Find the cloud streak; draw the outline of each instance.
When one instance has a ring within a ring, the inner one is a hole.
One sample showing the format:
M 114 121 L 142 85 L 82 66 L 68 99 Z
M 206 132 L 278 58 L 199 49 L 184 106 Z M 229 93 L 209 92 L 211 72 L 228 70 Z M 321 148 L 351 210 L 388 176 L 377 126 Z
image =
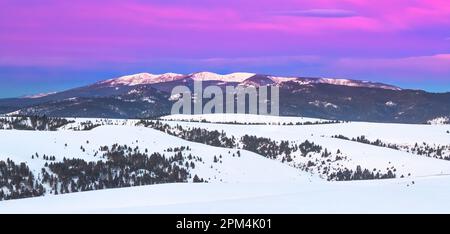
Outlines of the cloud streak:
M 308 9 L 308 10 L 286 11 L 275 12 L 272 14 L 279 15 L 296 16 L 305 17 L 309 17 L 328 18 L 341 18 L 357 16 L 357 13 L 353 11 L 349 10 L 339 9 Z

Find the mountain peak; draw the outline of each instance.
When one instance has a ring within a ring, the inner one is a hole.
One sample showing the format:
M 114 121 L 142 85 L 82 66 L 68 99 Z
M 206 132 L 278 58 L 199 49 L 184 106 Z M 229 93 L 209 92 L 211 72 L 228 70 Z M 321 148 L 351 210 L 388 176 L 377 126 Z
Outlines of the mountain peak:
M 206 71 L 188 74 L 188 75 L 173 73 L 154 74 L 148 73 L 141 73 L 129 75 L 107 80 L 97 83 L 98 84 L 110 86 L 131 86 L 140 85 L 161 83 L 178 80 L 185 78 L 190 78 L 195 81 L 211 81 L 234 82 L 245 84 L 259 85 L 276 84 L 280 84 L 286 82 L 296 82 L 302 84 L 326 84 L 356 87 L 377 88 L 393 90 L 401 90 L 400 88 L 391 85 L 375 82 L 346 79 L 329 78 L 321 77 L 317 78 L 309 77 L 296 77 L 292 76 L 288 77 L 264 75 L 259 75 L 255 73 L 242 72 L 238 72 L 226 74 L 220 74 Z
M 391 85 L 376 82 L 364 81 L 347 79 L 329 78 L 318 78 L 316 83 L 322 83 L 329 84 L 346 86 L 355 87 L 377 88 L 392 90 L 401 90 L 401 88 Z
M 257 74 L 254 73 L 238 72 L 223 75 L 215 73 L 209 72 L 197 72 L 199 73 L 194 73 L 190 74 L 190 76 L 193 80 L 198 81 L 207 81 L 212 80 L 228 82 L 242 82 L 251 77 Z
M 111 79 L 104 81 L 100 82 L 100 84 L 106 84 L 111 86 L 122 85 L 132 86 L 136 85 L 151 84 L 171 81 L 183 78 L 186 76 L 182 74 L 172 73 L 157 74 L 143 73 L 137 73 L 139 74 L 128 75 L 117 78 Z

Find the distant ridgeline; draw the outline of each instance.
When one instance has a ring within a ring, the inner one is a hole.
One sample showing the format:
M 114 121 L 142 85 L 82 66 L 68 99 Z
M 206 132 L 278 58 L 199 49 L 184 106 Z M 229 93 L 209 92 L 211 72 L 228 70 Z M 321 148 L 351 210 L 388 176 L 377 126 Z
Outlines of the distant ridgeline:
M 21 115 L 35 115 L 57 117 L 131 118 L 148 118 L 171 114 L 172 106 L 182 97 L 171 94 L 174 88 L 180 86 L 186 87 L 192 90 L 196 81 L 202 83 L 202 93 L 209 87 L 213 86 L 223 90 L 227 87 L 253 87 L 258 90 L 262 87 L 270 86 L 279 88 L 279 114 L 283 116 L 299 116 L 332 120 L 405 123 L 415 123 L 420 124 L 431 123 L 435 120 L 448 120 L 450 116 L 450 93 L 430 93 L 419 90 L 408 90 L 385 84 L 363 81 L 340 79 L 310 78 L 304 77 L 280 77 L 249 73 L 234 73 L 225 75 L 204 72 L 184 75 L 171 73 L 156 75 L 145 73 L 121 77 L 100 82 L 87 86 L 36 97 L 0 99 L 0 114 L 14 113 Z M 212 98 L 205 97 L 192 97 L 193 104 L 196 98 L 202 98 L 203 106 Z M 224 110 L 228 103 L 224 102 Z M 246 112 L 250 107 L 246 106 Z

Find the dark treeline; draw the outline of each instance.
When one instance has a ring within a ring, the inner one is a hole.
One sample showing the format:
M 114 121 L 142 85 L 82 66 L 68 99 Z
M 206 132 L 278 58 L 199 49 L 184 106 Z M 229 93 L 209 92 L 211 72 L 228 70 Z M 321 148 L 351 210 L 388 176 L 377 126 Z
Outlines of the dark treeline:
M 311 125 L 330 124 L 347 123 L 348 121 L 329 120 L 325 121 L 320 121 L 292 122 L 282 122 L 284 123 L 277 122 L 257 123 L 247 122 L 227 121 L 207 121 L 206 119 L 196 120 L 170 120 L 163 119 L 165 121 L 171 121 L 192 122 L 205 123 L 222 124 L 243 125 L 275 125 L 288 126 L 292 126 L 297 125 L 295 126 L 307 125 Z M 161 120 L 161 119 L 155 118 L 157 119 L 150 119 L 156 121 Z
M 322 147 L 306 140 L 306 141 L 298 145 L 289 143 L 289 141 L 282 141 L 279 143 L 268 138 L 267 138 L 246 135 L 241 138 L 242 148 L 259 154 L 269 158 L 273 159 L 280 155 L 284 155 L 282 161 L 286 161 L 288 162 L 292 161 L 291 153 L 295 152 L 300 151 L 304 157 L 309 153 L 319 153 L 322 151 Z
M 355 171 L 347 169 L 348 168 L 342 169 L 340 169 L 336 172 L 331 173 L 328 177 L 328 180 L 340 181 L 361 180 L 385 179 L 396 178 L 395 172 L 394 174 L 395 169 L 388 169 L 386 173 L 383 173 L 378 170 L 378 171 L 375 169 L 372 171 L 365 169 L 364 170 L 358 165 Z
M 8 162 L 0 161 L 0 200 L 4 200 L 40 196 L 47 192 L 44 188 L 48 188 L 48 193 L 55 194 L 59 194 L 113 188 L 147 185 L 165 183 L 186 182 L 190 181 L 195 182 L 206 182 L 197 175 L 190 175 L 190 169 L 196 168 L 195 162 L 201 161 L 200 157 L 195 157 L 190 154 L 184 157 L 182 152 L 188 148 L 180 148 L 170 149 L 172 156 L 168 157 L 159 153 L 148 154 L 139 152 L 138 147 L 134 148 L 124 146 L 120 146 L 116 144 L 111 147 L 103 146 L 100 150 L 104 152 L 102 158 L 105 160 L 99 160 L 95 162 L 88 162 L 82 159 L 68 159 L 64 158 L 62 162 L 46 162 L 37 179 L 24 163 L 17 165 L 8 158 Z
M 98 123 L 94 123 L 91 121 L 84 121 L 86 122 L 82 122 L 79 124 L 81 125 L 76 128 L 73 130 L 84 131 L 88 131 L 100 126 L 102 126 L 102 125 Z
M 394 144 L 388 144 L 383 142 L 379 139 L 372 141 L 368 140 L 364 135 L 362 136 L 358 136 L 357 138 L 353 138 L 351 139 L 342 135 L 336 135 L 332 137 L 335 138 L 346 140 L 350 140 L 356 142 L 362 143 L 364 144 L 368 144 L 376 146 L 384 147 L 393 149 L 398 150 L 399 150 L 400 147 L 398 145 Z
M 113 188 L 116 188 L 164 183 L 187 182 L 190 177 L 189 168 L 195 168 L 194 162 L 197 158 L 191 155 L 187 157 L 183 157 L 182 151 L 178 150 L 170 157 L 157 153 L 148 154 L 139 152 L 138 147 L 134 148 L 125 146 L 113 145 L 110 150 L 107 146 L 102 147 L 102 151 L 106 151 L 103 156 L 107 161 L 87 162 L 81 159 L 65 159 L 61 162 L 53 162 L 47 165 L 51 173 L 48 173 L 46 169 L 41 170 L 43 177 L 42 182 L 50 185 L 54 194 Z M 196 176 L 196 182 L 202 182 L 204 181 Z
M 351 138 L 341 135 L 336 135 L 332 137 L 345 140 L 350 140 L 356 142 L 382 147 L 388 148 L 396 150 L 401 150 L 418 155 L 425 156 L 438 159 L 446 160 L 450 160 L 450 145 L 444 145 L 432 146 L 425 143 L 419 144 L 417 143 L 413 146 L 405 146 L 389 143 L 385 143 L 378 139 L 374 141 L 370 141 L 364 136 L 360 136 L 356 138 Z M 447 155 L 444 154 L 447 152 Z
M 450 145 L 445 145 L 431 146 L 425 143 L 420 144 L 416 143 L 413 147 L 407 148 L 405 149 L 409 152 L 411 152 L 418 155 L 425 156 L 438 159 L 446 160 L 450 160 Z M 447 155 L 444 154 L 447 153 Z
M 28 130 L 35 130 L 42 131 L 46 130 L 50 131 L 54 131 L 63 126 L 75 122 L 62 118 L 56 118 L 44 116 L 16 116 L 12 117 L 8 117 L 0 118 L 0 129 L 5 129 Z
M 8 159 L 5 161 L 0 161 L 0 200 L 6 200 L 22 198 L 39 196 L 43 195 L 45 191 L 44 187 L 40 184 L 35 182 L 35 178 L 33 174 L 25 163 L 15 164 L 12 160 Z

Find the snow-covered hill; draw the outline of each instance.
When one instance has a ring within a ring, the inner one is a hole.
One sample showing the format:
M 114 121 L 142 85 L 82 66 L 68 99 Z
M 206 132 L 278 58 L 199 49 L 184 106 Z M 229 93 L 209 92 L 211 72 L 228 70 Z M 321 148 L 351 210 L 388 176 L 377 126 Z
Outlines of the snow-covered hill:
M 120 188 L 83 192 L 66 191 L 61 195 L 53 195 L 58 191 L 63 191 L 61 185 L 50 182 L 43 183 L 47 192 L 41 197 L 0 202 L 0 213 L 218 213 L 418 213 L 450 213 L 449 201 L 447 189 L 441 185 L 450 182 L 450 146 L 450 128 L 445 125 L 418 125 L 353 122 L 330 122 L 326 120 L 295 117 L 284 117 L 241 115 L 201 115 L 191 116 L 182 115 L 162 117 L 155 125 L 148 125 L 148 121 L 116 119 L 88 119 L 82 118 L 37 120 L 55 124 L 52 129 L 44 128 L 40 131 L 30 130 L 0 130 L 0 162 L 11 160 L 17 164 L 24 163 L 35 176 L 36 182 L 42 182 L 44 170 L 56 176 L 59 168 L 49 164 L 66 162 L 74 158 L 90 163 L 111 161 L 103 154 L 107 151 L 124 145 L 125 152 L 148 155 L 158 152 L 169 161 L 180 154 L 183 160 L 172 162 L 189 173 L 185 183 L 180 183 Z M 345 173 L 380 173 L 385 176 L 389 173 L 395 179 L 379 179 L 339 182 L 341 175 L 344 180 L 371 177 L 345 177 Z M 126 170 L 133 176 L 153 176 L 153 172 L 140 169 L 134 171 L 132 166 Z M 10 123 L 15 118 L 6 116 L 4 125 L 14 128 Z M 35 126 L 31 120 L 20 119 L 22 125 Z M 194 175 L 210 183 L 195 183 Z M 0 193 L 8 193 L 7 185 L 0 189 Z M 242 139 L 245 135 L 256 137 L 246 141 Z M 228 139 L 233 139 L 233 144 L 223 143 Z M 75 173 L 83 168 L 74 166 Z M 273 146 L 276 150 L 266 154 Z
M 0 160 L 10 159 L 16 162 L 25 162 L 37 175 L 48 160 L 42 159 L 42 155 L 54 156 L 56 161 L 61 161 L 65 158 L 78 158 L 88 161 L 104 160 L 97 154 L 101 146 L 110 146 L 114 144 L 125 145 L 133 148 L 138 147 L 142 150 L 146 149 L 150 152 L 159 152 L 172 156 L 167 151 L 172 148 L 189 146 L 190 150 L 183 154 L 190 154 L 201 158 L 201 163 L 196 163 L 195 167 L 191 172 L 211 182 L 244 182 L 310 180 L 309 175 L 290 167 L 268 159 L 247 151 L 214 147 L 202 144 L 190 142 L 169 135 L 156 130 L 142 127 L 118 126 L 101 126 L 89 131 L 28 131 L 6 130 L 0 131 Z M 28 147 L 17 147 L 26 143 Z M 41 156 L 32 158 L 36 153 Z M 214 157 L 220 160 L 214 163 Z
M 329 168 L 339 169 L 343 167 L 355 169 L 358 165 L 369 170 L 375 169 L 384 171 L 389 168 L 395 171 L 398 177 L 439 175 L 450 174 L 450 161 L 431 158 L 424 155 L 419 155 L 408 152 L 409 148 L 400 150 L 336 138 L 332 136 L 341 135 L 351 138 L 363 136 L 373 141 L 378 139 L 384 142 L 412 148 L 416 143 L 421 144 L 425 143 L 434 147 L 450 145 L 450 135 L 447 126 L 364 123 L 360 122 L 288 126 L 280 125 L 271 125 L 267 126 L 249 125 L 244 127 L 238 124 L 221 124 L 180 121 L 167 121 L 166 123 L 172 126 L 183 126 L 188 129 L 196 127 L 211 130 L 223 131 L 229 136 L 233 136 L 238 139 L 245 135 L 253 135 L 279 141 L 283 140 L 298 143 L 308 140 L 327 149 L 334 157 L 339 156 L 342 160 L 331 161 L 324 159 L 321 154 L 311 154 L 306 158 L 294 153 L 292 165 L 305 165 L 310 161 L 315 164 L 311 169 L 318 171 L 317 166 L 322 164 Z M 272 116 L 260 116 L 260 121 L 265 118 L 269 122 L 274 121 Z M 280 122 L 296 120 L 283 117 L 279 117 Z M 205 118 L 213 118 L 209 116 L 197 116 L 192 119 Z M 252 117 L 247 117 L 240 121 L 245 122 Z M 448 150 L 442 153 L 450 156 L 450 151 Z

